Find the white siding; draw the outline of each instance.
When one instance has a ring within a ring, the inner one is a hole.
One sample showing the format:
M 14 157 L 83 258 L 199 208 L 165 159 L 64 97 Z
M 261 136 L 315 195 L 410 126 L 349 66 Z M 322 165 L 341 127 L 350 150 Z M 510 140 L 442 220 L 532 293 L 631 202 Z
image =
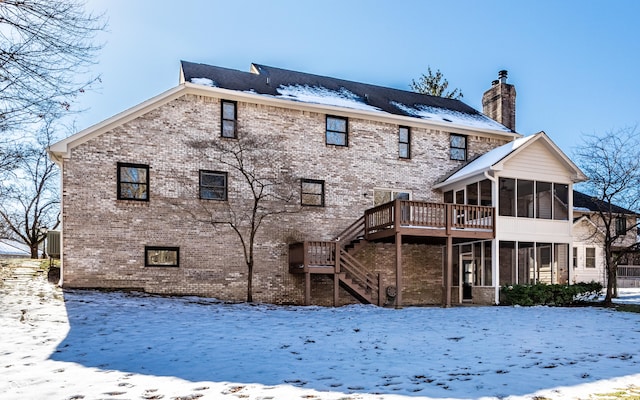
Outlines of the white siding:
M 549 182 L 570 183 L 571 181 L 572 172 L 559 160 L 555 153 L 550 151 L 546 145 L 539 141 L 528 146 L 505 163 L 504 169 L 500 174 L 501 176 L 508 177 Z

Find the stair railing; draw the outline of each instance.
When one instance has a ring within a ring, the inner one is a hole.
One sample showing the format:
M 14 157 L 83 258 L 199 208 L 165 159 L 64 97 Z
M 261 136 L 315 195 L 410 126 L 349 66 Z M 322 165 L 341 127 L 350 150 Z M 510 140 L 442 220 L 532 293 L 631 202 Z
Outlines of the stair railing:
M 344 246 L 360 236 L 364 236 L 365 227 L 364 223 L 365 219 L 364 215 L 357 220 L 344 230 L 336 236 L 333 240 L 340 244 L 340 248 L 344 248 Z

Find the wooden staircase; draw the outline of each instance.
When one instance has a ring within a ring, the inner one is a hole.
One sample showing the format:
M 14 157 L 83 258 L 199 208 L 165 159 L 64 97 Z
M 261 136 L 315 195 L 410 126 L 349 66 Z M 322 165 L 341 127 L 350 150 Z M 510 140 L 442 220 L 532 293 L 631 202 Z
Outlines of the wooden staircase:
M 381 287 L 380 274 L 375 274 L 369 273 L 365 267 L 353 257 L 366 241 L 364 238 L 365 228 L 365 220 L 364 215 L 334 238 L 337 243 L 340 250 L 340 257 L 336 272 L 340 284 L 344 289 L 361 302 L 367 304 L 371 304 L 382 305 L 382 292 Z
M 381 290 L 380 274 L 374 274 L 367 272 L 363 266 L 345 250 L 341 249 L 339 271 L 334 274 L 339 280 L 340 285 L 348 292 L 362 303 L 367 304 L 371 304 L 382 305 Z
M 334 303 L 338 304 L 338 286 L 343 288 L 361 303 L 383 305 L 383 293 L 380 275 L 369 272 L 354 256 L 363 246 L 366 241 L 364 237 L 364 215 L 331 241 L 309 241 L 290 245 L 290 273 L 306 273 L 305 303 L 310 304 L 310 274 L 328 274 L 333 276 L 335 284 L 334 295 Z

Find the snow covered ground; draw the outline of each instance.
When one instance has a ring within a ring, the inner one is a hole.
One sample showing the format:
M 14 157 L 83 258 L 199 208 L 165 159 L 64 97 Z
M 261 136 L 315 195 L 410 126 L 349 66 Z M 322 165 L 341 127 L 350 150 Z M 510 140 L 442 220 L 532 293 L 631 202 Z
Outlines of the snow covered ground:
M 640 390 L 640 315 L 597 308 L 485 307 L 384 309 L 371 306 L 352 306 L 340 308 L 290 307 L 239 304 L 232 305 L 201 298 L 166 298 L 148 295 L 86 291 L 61 291 L 41 278 L 0 286 L 0 398 L 7 399 L 398 399 L 543 398 L 555 399 L 596 398 L 596 393 L 610 393 L 619 389 Z M 640 302 L 640 290 L 624 291 L 622 300 Z

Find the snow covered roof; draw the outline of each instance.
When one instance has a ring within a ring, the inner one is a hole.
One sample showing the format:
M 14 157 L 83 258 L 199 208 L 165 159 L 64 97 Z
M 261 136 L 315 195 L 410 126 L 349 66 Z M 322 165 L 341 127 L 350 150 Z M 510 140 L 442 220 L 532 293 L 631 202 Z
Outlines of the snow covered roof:
M 548 144 L 550 148 L 555 150 L 556 155 L 563 160 L 566 165 L 574 171 L 577 180 L 586 180 L 586 177 L 580 170 L 548 137 L 543 131 L 536 134 L 519 138 L 492 150 L 476 158 L 458 170 L 446 177 L 433 187 L 440 188 L 461 180 L 487 172 L 494 169 L 500 169 L 500 164 L 509 157 L 536 141 L 543 140 Z
M 611 209 L 611 212 L 618 214 L 622 214 L 635 215 L 635 212 L 597 198 L 575 190 L 573 192 L 573 197 L 574 211 L 590 212 L 602 210 L 607 210 Z
M 511 133 L 510 129 L 486 116 L 473 108 L 458 100 L 426 95 L 418 93 L 334 78 L 310 74 L 252 63 L 251 72 L 246 72 L 203 64 L 182 61 L 182 80 L 194 84 L 257 94 L 307 103 L 329 105 L 354 109 L 380 112 L 423 119 L 441 123 Z

